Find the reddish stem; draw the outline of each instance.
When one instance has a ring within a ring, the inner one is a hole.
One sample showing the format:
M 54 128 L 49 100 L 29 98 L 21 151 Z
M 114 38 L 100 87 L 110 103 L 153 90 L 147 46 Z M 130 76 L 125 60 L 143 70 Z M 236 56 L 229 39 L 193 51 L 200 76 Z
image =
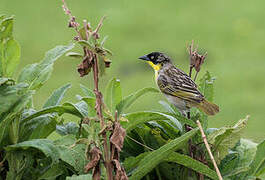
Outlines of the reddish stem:
M 97 115 L 100 121 L 101 129 L 103 129 L 105 125 L 104 120 L 104 118 L 102 112 L 102 95 L 98 87 L 98 62 L 97 55 L 94 54 L 93 61 L 94 59 L 93 68 L 94 85 L 95 87 L 94 92 L 96 96 L 96 104 L 95 108 L 97 112 Z M 107 138 L 106 133 L 104 130 L 102 133 L 103 141 L 104 153 L 105 165 L 107 172 L 107 176 L 108 180 L 112 180 L 113 179 L 113 175 L 112 173 L 113 167 L 112 163 L 110 159 L 109 149 L 107 143 Z

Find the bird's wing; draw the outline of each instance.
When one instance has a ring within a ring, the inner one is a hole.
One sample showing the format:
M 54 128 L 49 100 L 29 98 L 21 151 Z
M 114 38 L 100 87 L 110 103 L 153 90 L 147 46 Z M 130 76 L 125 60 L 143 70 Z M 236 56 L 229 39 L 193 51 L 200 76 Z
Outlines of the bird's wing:
M 200 102 L 203 98 L 203 96 L 197 88 L 197 86 L 194 82 L 187 74 L 173 66 L 172 67 L 165 70 L 159 74 L 157 81 L 157 83 L 161 91 L 166 94 L 178 97 L 185 100 L 190 101 Z

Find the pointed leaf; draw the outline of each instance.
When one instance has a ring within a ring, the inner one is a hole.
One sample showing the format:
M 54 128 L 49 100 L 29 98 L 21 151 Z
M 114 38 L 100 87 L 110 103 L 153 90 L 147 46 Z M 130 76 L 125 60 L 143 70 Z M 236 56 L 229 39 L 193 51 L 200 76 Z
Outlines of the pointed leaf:
M 198 128 L 196 128 L 186 133 L 180 137 L 175 139 L 171 141 L 165 145 L 154 151 L 153 151 L 141 160 L 138 167 L 137 168 L 133 173 L 130 179 L 135 180 L 141 179 L 143 177 L 160 163 L 164 161 L 170 154 L 176 150 L 187 141 L 192 137 L 198 132 Z
M 90 49 L 94 48 L 93 47 L 91 43 L 90 45 L 90 42 L 85 40 L 81 40 L 77 42 L 81 45 L 81 46 L 86 47 Z
M 149 112 L 145 111 L 143 112 L 139 112 L 127 114 L 124 117 L 130 121 L 128 122 L 121 122 L 127 133 L 134 129 L 135 128 L 139 125 L 150 121 L 170 121 L 173 126 L 177 129 L 181 131 L 182 131 L 182 125 L 172 116 L 157 112 Z
M 260 172 L 264 172 L 265 166 L 264 167 L 265 159 L 265 140 L 263 140 L 259 145 L 258 143 L 256 155 L 253 161 L 250 165 L 251 168 L 248 174 L 249 175 L 254 175 L 258 174 L 260 175 L 259 171 Z
M 88 109 L 88 115 L 86 116 L 91 117 L 97 116 L 96 115 L 96 109 L 95 111 L 96 99 L 93 97 L 87 97 L 80 99 L 85 102 L 87 104 L 88 108 L 87 111 Z
M 47 139 L 33 139 L 35 140 L 26 141 L 13 145 L 8 146 L 4 149 L 7 151 L 27 150 L 28 149 L 33 148 L 41 152 L 46 156 L 51 158 L 54 164 L 59 162 L 59 156 L 60 154 L 58 149 L 53 143 L 53 142 Z
M 213 101 L 214 95 L 214 83 L 215 77 L 214 79 L 208 71 L 204 74 L 204 76 L 200 79 L 199 88 L 200 92 L 205 96 L 205 98 L 211 102 Z
M 86 96 L 95 98 L 95 95 L 93 91 L 89 89 L 85 86 L 81 84 L 80 85 L 80 86 L 83 92 Z
M 74 110 L 75 108 L 75 112 L 77 112 L 83 117 L 87 117 L 88 115 L 88 108 L 87 104 L 83 101 L 81 101 L 75 104 L 69 103 L 64 103 L 63 106 L 68 106 L 73 108 Z
M 114 110 L 115 112 L 116 105 L 120 103 L 122 99 L 122 93 L 120 84 L 120 80 L 115 78 L 113 78 L 108 84 L 106 90 L 105 101 L 107 105 L 113 114 L 115 113 Z
M 79 112 L 84 110 L 80 110 L 81 108 L 77 106 L 81 106 L 80 105 L 76 105 L 69 103 L 65 103 L 61 106 L 55 106 L 46 108 L 29 115 L 30 116 L 27 116 L 22 119 L 22 123 L 26 123 L 30 120 L 34 118 L 38 117 L 42 115 L 54 113 L 59 113 L 57 114 L 61 115 L 65 113 L 68 113 L 76 116 L 80 118 L 86 117 L 82 114 L 86 112 Z
M 32 139 L 46 138 L 47 137 L 55 130 L 57 122 L 55 117 L 53 115 L 49 114 L 45 114 L 31 119 L 28 121 L 23 121 L 23 119 L 20 123 L 19 136 L 19 142 Z M 22 117 L 24 117 L 29 116 L 37 112 L 34 110 L 30 109 L 27 111 L 23 112 Z
M 64 136 L 69 134 L 76 135 L 78 133 L 79 129 L 79 128 L 77 124 L 73 122 L 71 122 L 61 125 L 56 125 L 56 132 L 61 135 Z
M 37 89 L 41 87 L 48 79 L 51 74 L 53 67 L 54 62 L 65 53 L 74 47 L 74 44 L 71 44 L 67 46 L 57 46 L 53 49 L 49 50 L 46 54 L 43 60 L 39 63 L 32 64 L 25 67 L 20 74 L 18 78 L 18 82 L 25 82 L 29 84 L 30 84 L 30 89 Z
M 79 53 L 73 52 L 70 52 L 66 53 L 66 56 L 80 59 L 83 58 L 83 55 Z
M 159 105 L 160 104 L 170 113 L 175 114 L 175 111 L 173 107 L 166 102 L 164 101 L 159 101 Z
M 73 169 L 80 173 L 80 174 L 84 172 L 84 166 L 85 166 L 87 162 L 85 153 L 86 155 L 85 148 L 86 150 L 86 145 L 82 144 L 76 144 L 75 143 L 76 141 L 76 139 L 74 135 L 66 135 L 68 136 L 63 136 L 63 137 L 55 141 L 54 143 L 58 149 L 59 151 L 59 158 L 66 163 L 73 167 Z M 72 145 L 75 144 L 75 145 L 74 146 Z
M 138 165 L 141 160 L 146 156 L 152 152 L 145 152 L 143 153 L 142 153 L 135 157 L 131 156 L 125 159 L 123 163 L 124 167 L 126 171 L 126 172 L 130 172 L 134 170 L 136 168 L 137 168 Z M 128 175 L 130 175 L 129 173 Z
M 6 18 L 3 16 L 1 16 L 0 29 L 0 41 L 4 40 L 2 39 L 12 38 L 13 30 L 14 17 L 13 16 L 9 17 L 6 17 Z
M 123 113 L 124 111 L 125 110 L 131 106 L 138 98 L 147 93 L 152 92 L 157 92 L 155 93 L 160 92 L 157 89 L 153 88 L 145 88 L 140 90 L 135 93 L 128 96 L 123 99 L 117 104 L 116 108 L 119 114 Z
M 22 111 L 30 100 L 32 96 L 32 92 L 30 91 L 25 91 L 25 88 L 27 88 L 27 84 L 21 83 L 16 85 L 10 86 L 5 86 L 7 85 L 0 86 L 0 100 L 1 98 L 0 105 L 0 150 L 2 145 L 10 143 L 9 142 L 9 138 L 8 133 L 11 122 L 17 119 L 21 116 Z
M 240 138 L 240 134 L 242 130 L 246 125 L 248 119 L 248 115 L 245 119 L 242 119 L 237 122 L 234 126 L 230 127 L 222 127 L 210 134 L 209 134 L 207 138 L 210 144 L 213 144 L 216 149 L 217 150 L 213 152 L 216 157 L 215 156 L 215 160 L 219 163 L 221 159 L 223 159 L 228 153 L 229 148 L 233 148 Z
M 165 160 L 169 162 L 174 162 L 178 164 L 182 165 L 193 170 L 209 177 L 209 178 L 218 180 L 218 178 L 217 173 L 213 170 L 211 169 L 207 166 L 199 161 L 198 161 L 194 159 L 189 156 L 175 152 L 174 152 Z
M 59 105 L 59 104 L 64 96 L 65 92 L 72 86 L 69 84 L 66 85 L 54 91 L 53 93 L 48 99 L 45 103 L 43 107 L 44 108 L 50 107 L 53 106 Z
M 20 61 L 20 47 L 18 43 L 18 42 L 13 39 L 9 39 L 8 41 L 0 42 L 0 64 L 2 69 L 1 68 L 0 72 L 3 71 L 2 76 L 8 77 L 12 77 L 12 75 L 18 65 Z M 0 75 L 1 77 L 1 72 Z

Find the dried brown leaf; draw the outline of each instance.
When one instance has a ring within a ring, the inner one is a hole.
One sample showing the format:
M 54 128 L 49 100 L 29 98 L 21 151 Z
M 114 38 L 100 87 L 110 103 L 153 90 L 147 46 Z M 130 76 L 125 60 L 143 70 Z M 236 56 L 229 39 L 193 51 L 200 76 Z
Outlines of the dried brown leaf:
M 93 180 L 100 180 L 101 178 L 100 179 L 101 173 L 100 169 L 100 165 L 99 162 L 96 166 L 95 168 L 94 166 L 93 172 L 93 176 L 92 174 Z
M 115 170 L 116 174 L 115 176 L 115 180 L 128 180 L 128 178 L 126 174 L 125 169 L 123 168 L 118 160 L 113 160 L 113 161 L 115 165 Z
M 115 122 L 114 126 L 114 130 L 112 135 L 110 139 L 110 142 L 114 145 L 116 149 L 120 152 L 123 146 L 125 135 L 126 137 L 126 132 L 124 128 L 122 128 L 119 122 Z
M 99 148 L 95 146 L 96 147 L 94 147 L 89 151 L 90 161 L 85 167 L 85 172 L 87 172 L 91 170 L 93 168 L 94 168 L 93 175 L 96 168 L 97 164 L 98 166 L 102 155 L 102 153 Z
M 92 65 L 91 61 L 90 61 L 89 57 L 88 57 L 84 58 L 84 59 L 81 64 L 78 65 L 78 69 L 77 69 L 80 75 L 80 77 L 82 77 L 86 75 L 91 71 Z
M 201 65 L 203 64 L 205 59 L 207 55 L 207 53 L 203 54 L 205 55 L 200 55 L 197 50 L 198 49 L 198 45 L 195 50 L 193 48 L 194 44 L 193 40 L 192 43 L 188 48 L 188 50 L 190 58 L 190 66 L 191 68 L 195 68 L 195 69 L 198 73 L 200 70 Z

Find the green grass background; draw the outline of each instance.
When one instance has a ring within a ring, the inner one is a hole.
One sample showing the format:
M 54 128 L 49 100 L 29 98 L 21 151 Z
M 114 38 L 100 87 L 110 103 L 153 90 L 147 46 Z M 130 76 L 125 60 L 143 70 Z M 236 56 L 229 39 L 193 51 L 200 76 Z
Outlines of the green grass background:
M 196 1 L 198 0 L 182 1 L 165 0 L 161 1 L 147 0 L 136 0 L 132 1 L 126 0 L 67 0 L 68 5 L 80 22 L 85 18 L 95 26 L 102 15 L 107 15 L 108 17 L 104 24 L 101 34 L 110 36 L 105 45 L 114 52 L 113 63 L 106 76 L 102 78 L 101 85 L 103 89 L 109 78 L 114 76 L 120 79 L 122 83 L 123 95 L 125 96 L 139 89 L 149 86 L 156 87 L 153 76 L 152 68 L 136 58 L 152 51 L 160 51 L 168 53 L 173 59 L 177 66 L 187 72 L 188 68 L 188 58 L 186 50 L 186 46 L 192 39 L 208 52 L 208 56 L 200 74 L 201 77 L 206 70 L 211 72 L 216 76 L 215 101 L 220 107 L 221 111 L 218 115 L 210 118 L 210 127 L 217 127 L 231 125 L 248 114 L 251 116 L 243 136 L 258 142 L 265 138 L 265 59 L 264 55 L 265 49 L 265 1 L 261 0 L 250 1 L 234 0 L 226 0 L 220 1 L 210 0 Z M 0 0 L 0 14 L 15 15 L 15 36 L 22 46 L 22 57 L 18 72 L 25 64 L 37 62 L 42 59 L 46 51 L 60 44 L 67 44 L 74 35 L 72 29 L 67 28 L 68 17 L 63 13 L 60 0 Z M 52 91 L 69 82 L 73 85 L 65 100 L 75 100 L 75 94 L 81 94 L 79 86 L 80 83 L 92 87 L 91 78 L 80 78 L 76 70 L 78 60 L 64 57 L 57 61 L 51 78 L 43 88 L 36 93 L 35 104 L 39 109 Z M 158 110 L 162 108 L 157 101 L 165 99 L 161 94 L 150 94 L 141 99 L 129 111 L 150 110 Z

